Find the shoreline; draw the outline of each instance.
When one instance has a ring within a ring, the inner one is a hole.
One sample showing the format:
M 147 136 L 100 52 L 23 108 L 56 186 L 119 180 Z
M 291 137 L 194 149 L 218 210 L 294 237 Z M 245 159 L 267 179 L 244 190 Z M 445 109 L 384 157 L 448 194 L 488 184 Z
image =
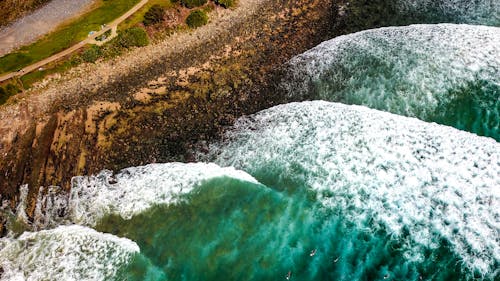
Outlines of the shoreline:
M 5 160 L 0 166 L 0 193 L 14 205 L 17 200 L 19 187 L 23 184 L 29 184 L 29 213 L 33 211 L 39 186 L 56 185 L 68 190 L 72 176 L 93 174 L 105 168 L 117 171 L 125 167 L 157 162 L 190 161 L 189 151 L 197 142 L 213 139 L 237 118 L 283 102 L 273 90 L 280 66 L 292 57 L 331 37 L 335 29 L 334 21 L 335 1 L 302 0 L 292 4 L 287 1 L 253 0 L 242 1 L 235 10 L 218 9 L 212 12 L 211 23 L 188 33 L 178 33 L 150 46 L 135 50 L 109 62 L 82 65 L 42 87 L 15 97 L 15 103 L 0 108 L 0 134 L 0 151 Z

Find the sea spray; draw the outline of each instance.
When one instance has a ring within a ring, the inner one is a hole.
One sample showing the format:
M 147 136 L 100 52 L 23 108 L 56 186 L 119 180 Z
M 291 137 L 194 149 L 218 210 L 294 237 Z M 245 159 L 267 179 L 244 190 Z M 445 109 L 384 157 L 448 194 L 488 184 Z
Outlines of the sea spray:
M 500 26 L 500 2 L 495 0 L 394 0 L 351 0 L 341 6 L 341 15 L 345 15 L 343 27 L 350 32 L 354 32 L 371 28 L 387 26 L 402 26 L 411 24 L 428 23 L 426 24 L 439 23 L 449 23 Z
M 117 214 L 126 219 L 155 205 L 176 203 L 180 195 L 189 192 L 204 181 L 216 177 L 232 177 L 251 182 L 257 182 L 254 178 L 244 172 L 229 168 L 222 168 L 212 163 L 165 163 L 127 168 L 116 174 L 108 170 L 104 170 L 94 176 L 77 176 L 72 179 L 71 190 L 67 192 L 56 186 L 51 186 L 46 189 L 42 186 L 39 190 L 33 217 L 31 221 L 26 214 L 28 185 L 22 185 L 20 200 L 12 217 L 16 221 L 23 224 L 27 229 L 34 230 L 50 229 L 62 224 L 76 224 L 88 226 L 94 226 L 102 216 Z
M 363 225 L 366 220 L 382 226 L 390 234 L 403 240 L 408 247 L 404 250 L 407 260 L 422 261 L 428 259 L 426 252 L 436 250 L 446 244 L 460 258 L 464 270 L 471 273 L 478 272 L 489 280 L 498 275 L 497 271 L 500 258 L 498 235 L 500 229 L 499 210 L 493 206 L 500 205 L 500 146 L 493 140 L 477 136 L 451 128 L 360 107 L 318 101 L 289 104 L 272 108 L 239 120 L 221 145 L 210 147 L 212 157 L 207 158 L 223 166 L 231 166 L 247 171 L 263 183 L 278 189 L 286 189 L 292 186 L 305 186 L 317 192 L 318 199 L 326 207 L 345 211 L 346 220 Z
M 405 27 L 392 27 L 370 30 L 335 38 L 291 59 L 281 86 L 283 93 L 293 100 L 318 99 L 353 104 L 365 105 L 369 107 L 451 126 L 500 140 L 500 43 L 500 28 L 464 25 L 441 24 L 439 25 L 416 25 Z
M 115 237 L 108 234 L 99 233 L 94 230 L 80 226 L 60 226 L 54 229 L 35 232 L 26 232 L 17 238 L 0 238 L 0 265 L 2 269 L 0 280 L 111 280 L 115 278 L 120 268 L 124 267 L 139 250 L 138 246 L 133 242 L 127 239 Z
M 73 177 L 69 206 L 69 218 L 71 222 L 86 225 L 93 226 L 103 217 L 114 213 L 125 219 L 129 219 L 135 214 L 142 212 L 155 205 L 170 204 L 177 203 L 181 195 L 189 192 L 194 188 L 209 179 L 219 177 L 231 177 L 251 182 L 257 181 L 244 172 L 236 170 L 230 167 L 222 168 L 212 163 L 207 164 L 203 163 L 167 163 L 163 164 L 152 164 L 144 166 L 127 168 L 115 175 L 108 171 L 104 171 L 96 176 L 86 177 Z

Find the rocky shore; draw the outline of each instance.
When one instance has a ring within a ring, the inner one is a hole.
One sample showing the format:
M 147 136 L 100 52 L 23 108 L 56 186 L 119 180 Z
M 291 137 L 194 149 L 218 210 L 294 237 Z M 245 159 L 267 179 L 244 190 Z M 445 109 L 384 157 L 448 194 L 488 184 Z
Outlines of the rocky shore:
M 275 85 L 280 76 L 280 66 L 292 57 L 341 32 L 343 27 L 342 2 L 333 0 L 301 0 L 295 1 L 241 0 L 236 10 L 217 9 L 211 13 L 211 21 L 208 25 L 188 33 L 175 34 L 153 45 L 133 51 L 111 62 L 83 65 L 32 90 L 16 97 L 14 102 L 0 109 L 0 190 L 1 200 L 8 200 L 13 208 L 19 199 L 19 187 L 28 183 L 28 217 L 33 214 L 39 187 L 55 185 L 68 190 L 72 176 L 96 173 L 103 169 L 118 170 L 125 167 L 157 162 L 192 161 L 190 153 L 194 145 L 217 138 L 223 130 L 237 118 L 286 101 L 276 90 Z

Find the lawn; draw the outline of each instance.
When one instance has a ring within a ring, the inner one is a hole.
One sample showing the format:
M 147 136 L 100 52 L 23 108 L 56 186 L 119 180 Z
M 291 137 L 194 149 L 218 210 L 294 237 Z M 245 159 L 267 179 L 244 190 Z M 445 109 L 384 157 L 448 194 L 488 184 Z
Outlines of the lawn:
M 96 8 L 73 21 L 59 28 L 55 31 L 47 35 L 33 44 L 26 46 L 14 53 L 9 54 L 0 58 L 0 74 L 16 71 L 24 67 L 48 57 L 70 47 L 86 38 L 91 30 L 99 31 L 101 24 L 109 23 L 133 7 L 140 0 L 100 0 Z M 170 3 L 168 0 L 163 1 Z
M 119 29 L 126 29 L 132 27 L 141 22 L 142 22 L 147 11 L 154 5 L 159 5 L 167 9 L 173 7 L 177 4 L 173 4 L 172 1 L 168 0 L 151 0 L 146 4 L 139 10 L 130 17 L 124 21 L 119 25 Z

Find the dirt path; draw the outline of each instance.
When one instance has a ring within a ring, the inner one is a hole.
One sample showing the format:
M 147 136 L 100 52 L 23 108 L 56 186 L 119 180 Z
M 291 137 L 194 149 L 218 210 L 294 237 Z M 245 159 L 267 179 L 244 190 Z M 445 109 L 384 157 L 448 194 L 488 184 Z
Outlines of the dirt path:
M 53 0 L 34 12 L 1 29 L 0 30 L 0 57 L 20 47 L 34 42 L 42 36 L 52 31 L 61 24 L 75 17 L 88 10 L 97 0 Z
M 50 57 L 26 67 L 17 72 L 13 72 L 0 76 L 0 82 L 10 79 L 17 76 L 21 76 L 33 71 L 47 64 L 57 60 L 81 48 L 87 44 L 95 42 L 95 38 L 100 36 L 106 32 L 111 29 L 116 30 L 118 25 L 145 5 L 149 0 L 142 0 L 131 9 L 108 25 L 103 29 L 95 33 L 91 36 L 73 46 Z

